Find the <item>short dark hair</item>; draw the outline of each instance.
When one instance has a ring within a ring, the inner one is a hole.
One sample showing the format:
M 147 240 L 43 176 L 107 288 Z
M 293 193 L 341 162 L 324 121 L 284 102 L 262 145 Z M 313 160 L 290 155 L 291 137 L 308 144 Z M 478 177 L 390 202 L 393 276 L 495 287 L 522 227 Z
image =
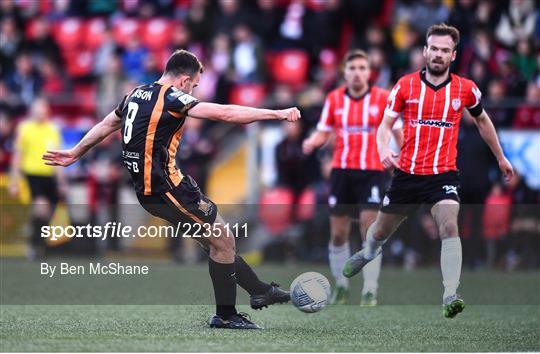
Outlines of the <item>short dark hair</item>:
M 367 53 L 363 50 L 357 49 L 351 49 L 346 53 L 344 58 L 343 65 L 355 59 L 360 58 L 365 59 L 369 64 L 369 57 Z
M 456 50 L 460 40 L 460 35 L 459 31 L 456 27 L 450 26 L 444 23 L 439 23 L 441 24 L 436 24 L 429 27 L 426 36 L 426 44 L 428 38 L 432 35 L 442 36 L 449 35 L 452 39 L 455 44 L 454 50 Z
M 196 56 L 192 53 L 186 50 L 181 49 L 175 51 L 167 61 L 164 74 L 168 74 L 174 76 L 184 75 L 188 75 L 193 78 L 197 73 L 203 73 L 203 65 Z

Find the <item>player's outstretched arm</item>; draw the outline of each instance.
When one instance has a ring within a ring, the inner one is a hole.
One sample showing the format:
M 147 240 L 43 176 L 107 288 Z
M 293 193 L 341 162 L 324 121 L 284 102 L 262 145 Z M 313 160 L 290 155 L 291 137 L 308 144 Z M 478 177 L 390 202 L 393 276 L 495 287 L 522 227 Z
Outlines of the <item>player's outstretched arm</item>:
M 389 115 L 385 114 L 377 131 L 377 146 L 381 162 L 384 168 L 387 169 L 397 168 L 398 167 L 396 159 L 399 155 L 390 149 L 390 140 L 393 133 L 392 130 L 397 117 L 392 117 Z
M 292 122 L 299 120 L 301 117 L 300 111 L 295 107 L 281 110 L 261 109 L 236 105 L 223 105 L 213 103 L 201 102 L 189 110 L 188 115 L 194 118 L 215 120 L 227 122 L 245 124 L 265 120 L 286 120 Z
M 504 177 L 507 181 L 511 180 L 514 174 L 513 167 L 505 156 L 497 136 L 496 130 L 491 120 L 485 110 L 482 110 L 482 113 L 478 116 L 473 119 L 483 139 L 488 145 L 492 152 L 496 157 L 501 171 Z
M 109 135 L 121 127 L 121 120 L 114 111 L 110 113 L 100 122 L 91 129 L 74 148 L 67 150 L 49 150 L 43 155 L 42 159 L 45 160 L 45 164 L 53 166 L 68 166 L 80 159 L 83 155 Z
M 320 130 L 315 130 L 309 137 L 304 140 L 302 146 L 304 154 L 308 155 L 312 153 L 316 149 L 320 147 L 326 143 L 332 133 Z

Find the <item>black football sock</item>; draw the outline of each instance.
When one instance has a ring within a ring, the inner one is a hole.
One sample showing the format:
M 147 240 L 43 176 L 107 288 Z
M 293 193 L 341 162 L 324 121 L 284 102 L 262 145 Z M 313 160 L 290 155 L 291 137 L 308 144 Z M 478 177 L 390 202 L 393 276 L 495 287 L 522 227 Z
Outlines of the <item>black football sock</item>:
M 235 306 L 236 302 L 236 288 L 235 267 L 235 263 L 219 263 L 209 258 L 209 272 L 212 280 L 216 303 L 216 314 L 221 317 L 226 319 L 232 315 L 237 313 Z
M 266 283 L 261 281 L 251 267 L 238 255 L 235 256 L 236 272 L 236 276 L 238 285 L 247 291 L 251 295 L 261 295 L 265 293 L 270 289 L 270 285 Z

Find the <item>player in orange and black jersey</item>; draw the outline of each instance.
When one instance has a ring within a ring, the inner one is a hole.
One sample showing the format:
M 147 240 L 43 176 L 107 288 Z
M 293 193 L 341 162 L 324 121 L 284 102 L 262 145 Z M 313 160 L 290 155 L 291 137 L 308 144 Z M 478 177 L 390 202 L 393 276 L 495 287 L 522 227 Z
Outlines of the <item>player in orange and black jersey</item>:
M 287 120 L 293 122 L 301 118 L 298 108 L 279 110 L 259 109 L 234 105 L 223 105 L 201 102 L 191 95 L 193 88 L 197 86 L 203 71 L 202 65 L 195 55 L 185 50 L 177 50 L 169 59 L 162 77 L 156 82 L 138 87 L 124 97 L 116 109 L 90 130 L 73 149 L 48 151 L 43 156 L 46 164 L 56 166 L 68 166 L 80 159 L 84 154 L 110 134 L 121 128 L 123 143 L 123 160 L 130 173 L 141 205 L 149 212 L 174 224 L 209 224 L 214 236 L 198 238 L 209 254 L 209 268 L 216 300 L 216 314 L 209 320 L 209 325 L 216 328 L 255 329 L 261 328 L 236 311 L 236 283 L 251 295 L 251 308 L 258 309 L 275 303 L 288 302 L 291 296 L 276 284 L 262 282 L 253 271 L 235 251 L 235 241 L 218 212 L 216 205 L 202 193 L 191 176 L 183 176 L 175 164 L 175 157 L 186 119 L 207 119 L 238 123 L 249 123 L 261 120 Z
M 178 186 L 183 177 L 175 164 L 175 156 L 184 127 L 187 116 L 187 111 L 199 103 L 197 99 L 171 85 L 154 82 L 154 83 L 137 87 L 122 100 L 115 110 L 115 114 L 122 119 L 122 143 L 124 163 L 130 172 L 137 194 L 142 195 L 149 195 L 159 193 L 164 193 Z

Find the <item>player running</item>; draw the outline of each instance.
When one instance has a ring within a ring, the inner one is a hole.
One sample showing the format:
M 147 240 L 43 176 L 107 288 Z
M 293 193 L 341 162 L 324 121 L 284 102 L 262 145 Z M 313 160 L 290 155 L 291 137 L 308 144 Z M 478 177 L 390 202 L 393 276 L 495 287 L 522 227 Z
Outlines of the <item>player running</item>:
M 309 154 L 326 143 L 333 131 L 336 137 L 330 181 L 330 242 L 328 247 L 330 268 L 336 284 L 331 301 L 335 304 L 347 304 L 349 296 L 349 281 L 342 273 L 345 263 L 350 256 L 349 236 L 351 227 L 351 218 L 359 214 L 361 236 L 364 241 L 366 232 L 369 225 L 374 222 L 384 186 L 385 173 L 378 154 L 376 144 L 376 132 L 381 121 L 389 92 L 383 89 L 369 85 L 370 65 L 368 55 L 363 50 L 351 50 L 344 57 L 344 74 L 345 84 L 328 93 L 316 131 L 303 142 L 304 154 Z M 363 271 L 364 281 L 361 301 L 362 305 L 376 305 L 377 299 L 378 280 L 381 266 L 382 255 L 378 255 Z M 401 139 L 400 130 L 395 130 L 398 143 Z
M 388 169 L 395 168 L 391 184 L 385 196 L 376 220 L 368 229 L 366 246 L 347 261 L 343 273 L 347 277 L 352 277 L 381 252 L 381 247 L 405 218 L 413 213 L 423 203 L 431 205 L 431 213 L 436 223 L 442 243 L 440 261 L 444 287 L 443 302 L 443 315 L 448 318 L 453 318 L 464 309 L 465 303 L 457 293 L 460 278 L 462 259 L 462 249 L 457 226 L 459 207 L 459 177 L 456 165 L 458 131 L 463 109 L 467 108 L 473 117 L 482 137 L 498 160 L 500 170 L 508 181 L 513 175 L 513 168 L 504 155 L 491 120 L 482 108 L 480 91 L 472 81 L 449 73 L 449 68 L 456 55 L 456 48 L 459 42 L 459 32 L 456 28 L 442 24 L 431 26 L 428 30 L 423 54 L 427 64 L 425 69 L 402 77 L 391 91 L 383 120 L 377 134 L 377 144 L 382 165 Z M 399 156 L 389 148 L 390 130 L 400 113 L 403 112 L 404 142 L 398 162 L 394 159 Z
M 208 197 L 204 195 L 191 177 L 183 175 L 175 164 L 175 157 L 186 121 L 189 117 L 237 123 L 249 123 L 261 120 L 285 120 L 293 122 L 301 118 L 298 108 L 279 110 L 258 109 L 234 105 L 222 105 L 200 102 L 190 94 L 198 84 L 204 68 L 195 55 L 185 50 L 176 50 L 169 59 L 162 77 L 156 82 L 138 87 L 124 97 L 116 109 L 90 130 L 82 140 L 72 149 L 47 151 L 43 158 L 49 166 L 68 166 L 80 159 L 83 155 L 107 136 L 121 128 L 124 163 L 129 171 L 140 203 L 150 214 L 183 226 L 187 224 L 209 224 L 212 236 L 198 238 L 209 255 L 209 271 L 213 285 L 216 304 L 216 314 L 209 319 L 209 326 L 215 328 L 246 329 L 261 329 L 236 309 L 236 284 L 241 285 L 250 295 L 250 304 L 253 309 L 259 309 L 275 303 L 289 302 L 290 295 L 276 284 L 262 282 L 253 271 L 235 251 L 235 241 L 218 212 L 217 207 Z

